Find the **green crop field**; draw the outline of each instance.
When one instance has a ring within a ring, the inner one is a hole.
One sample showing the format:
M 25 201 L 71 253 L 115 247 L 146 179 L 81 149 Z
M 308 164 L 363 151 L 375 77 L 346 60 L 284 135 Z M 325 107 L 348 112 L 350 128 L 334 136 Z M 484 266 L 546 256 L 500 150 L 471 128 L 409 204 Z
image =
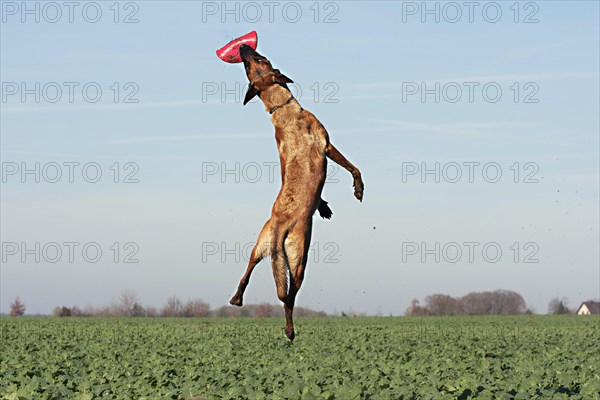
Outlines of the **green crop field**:
M 1 343 L 0 394 L 3 399 L 89 399 L 104 398 L 127 399 L 393 399 L 600 399 L 600 318 L 585 316 L 524 316 L 520 317 L 489 317 L 353 318 L 349 317 L 297 318 L 297 340 L 291 345 L 283 336 L 283 318 L 268 319 L 62 318 L 1 318 Z

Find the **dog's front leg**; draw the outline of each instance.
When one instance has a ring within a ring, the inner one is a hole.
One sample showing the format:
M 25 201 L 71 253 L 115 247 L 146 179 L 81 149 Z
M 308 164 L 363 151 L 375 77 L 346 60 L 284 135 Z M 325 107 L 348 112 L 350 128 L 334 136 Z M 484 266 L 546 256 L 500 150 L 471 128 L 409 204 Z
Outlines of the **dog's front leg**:
M 362 201 L 363 194 L 364 190 L 364 186 L 361 175 L 360 171 L 349 161 L 330 143 L 328 143 L 325 152 L 326 156 L 339 165 L 347 170 L 352 174 L 353 178 L 354 196 L 360 201 Z

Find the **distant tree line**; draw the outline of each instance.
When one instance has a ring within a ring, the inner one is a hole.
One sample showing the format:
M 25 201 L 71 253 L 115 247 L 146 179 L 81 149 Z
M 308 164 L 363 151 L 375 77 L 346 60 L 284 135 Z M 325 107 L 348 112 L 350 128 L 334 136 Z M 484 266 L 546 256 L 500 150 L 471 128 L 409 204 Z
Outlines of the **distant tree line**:
M 77 306 L 68 307 L 64 306 L 55 307 L 52 315 L 62 317 L 95 316 L 156 317 L 160 316 L 167 317 L 282 317 L 284 313 L 281 305 L 263 304 L 246 305 L 243 307 L 223 306 L 213 310 L 209 304 L 200 299 L 190 299 L 184 303 L 176 296 L 169 297 L 163 307 L 143 306 L 134 291 L 125 291 L 120 296 L 118 300 L 107 306 L 99 307 L 86 306 L 83 310 Z M 521 295 L 513 291 L 505 290 L 483 292 L 473 292 L 461 297 L 454 297 L 443 294 L 435 294 L 426 297 L 423 306 L 417 299 L 413 299 L 410 306 L 404 311 L 406 316 L 433 316 L 472 315 L 513 315 L 533 312 L 526 307 L 525 301 Z M 576 311 L 568 307 L 568 299 L 555 297 L 548 303 L 548 314 L 571 314 Z M 10 306 L 9 316 L 15 317 L 24 316 L 26 308 L 21 299 L 17 296 Z M 324 312 L 302 307 L 295 307 L 295 314 L 300 317 L 317 316 L 329 316 Z M 351 312 L 342 312 L 341 316 L 348 316 L 367 315 Z
M 461 297 L 455 297 L 443 294 L 435 294 L 425 297 L 425 305 L 421 305 L 417 299 L 413 299 L 410 306 L 405 310 L 405 315 L 410 316 L 427 316 L 478 315 L 515 315 L 530 312 L 527 308 L 524 298 L 519 294 L 513 291 L 507 290 L 494 290 L 496 291 L 477 292 L 473 292 Z
M 76 306 L 71 307 L 61 306 L 54 308 L 52 315 L 62 317 L 94 316 L 129 317 L 230 317 L 254 317 L 258 318 L 269 317 L 283 317 L 283 307 L 269 304 L 247 305 L 241 307 L 225 306 L 212 310 L 209 304 L 200 299 L 191 299 L 184 303 L 176 296 L 170 296 L 162 307 L 144 306 L 140 304 L 138 297 L 134 292 L 126 291 L 121 294 L 117 302 L 113 302 L 111 305 L 97 308 L 89 306 L 83 309 Z M 328 314 L 301 307 L 295 307 L 295 316 L 325 316 Z
M 211 310 L 209 305 L 201 300 L 190 300 L 178 308 L 172 297 L 166 305 L 161 308 L 136 306 L 130 312 L 126 312 L 122 309 L 112 306 L 96 308 L 91 307 L 87 307 L 83 310 L 76 306 L 70 307 L 62 306 L 54 308 L 52 316 L 67 317 L 103 316 L 120 317 L 126 316 L 131 317 L 244 317 L 262 318 L 269 317 L 283 317 L 284 314 L 282 306 L 265 303 L 261 304 L 249 304 L 242 307 L 224 306 Z M 295 315 L 300 317 L 325 316 L 329 315 L 322 311 L 317 311 L 302 307 L 295 307 Z

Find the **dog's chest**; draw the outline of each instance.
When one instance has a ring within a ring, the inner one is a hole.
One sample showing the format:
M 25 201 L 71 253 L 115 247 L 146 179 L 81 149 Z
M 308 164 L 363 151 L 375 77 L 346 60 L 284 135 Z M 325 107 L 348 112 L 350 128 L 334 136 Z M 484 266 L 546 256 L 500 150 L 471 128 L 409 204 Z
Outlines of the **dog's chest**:
M 276 128 L 276 138 L 279 154 L 286 159 L 298 156 L 310 156 L 315 153 L 319 153 L 322 145 L 315 134 L 305 127 L 301 127 L 290 124 L 283 127 Z

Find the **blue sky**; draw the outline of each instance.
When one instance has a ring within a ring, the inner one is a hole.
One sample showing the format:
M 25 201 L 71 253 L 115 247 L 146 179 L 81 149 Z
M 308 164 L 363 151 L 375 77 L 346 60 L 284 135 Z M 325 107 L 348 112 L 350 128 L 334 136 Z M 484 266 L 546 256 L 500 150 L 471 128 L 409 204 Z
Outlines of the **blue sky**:
M 216 307 L 228 302 L 246 266 L 243 253 L 267 219 L 279 187 L 279 177 L 269 178 L 270 164 L 278 161 L 272 126 L 261 103 L 241 104 L 246 81 L 242 66 L 220 62 L 214 51 L 238 35 L 258 31 L 258 50 L 296 83 L 291 87 L 303 106 L 313 112 L 327 128 L 333 143 L 362 171 L 366 193 L 362 204 L 353 199 L 350 174 L 333 167 L 323 195 L 335 213 L 331 222 L 315 217 L 312 256 L 297 304 L 323 310 L 402 314 L 412 299 L 439 292 L 458 296 L 473 291 L 508 289 L 519 292 L 537 312 L 545 312 L 551 297 L 568 297 L 572 306 L 599 295 L 598 156 L 599 120 L 599 5 L 591 1 L 493 2 L 478 2 L 472 12 L 461 3 L 428 2 L 429 15 L 419 2 L 276 2 L 271 21 L 265 3 L 232 3 L 183 1 L 118 2 L 118 16 L 113 2 L 79 2 L 69 22 L 69 9 L 40 2 L 25 3 L 33 13 L 25 13 L 20 2 L 2 2 L 1 45 L 2 262 L 0 311 L 7 312 L 9 303 L 18 294 L 31 312 L 49 313 L 55 305 L 105 305 L 125 290 L 135 290 L 144 304 L 159 306 L 174 293 L 183 300 L 200 297 Z M 260 263 L 246 293 L 246 303 L 277 301 L 269 263 Z M 39 164 L 39 184 L 34 173 L 22 175 L 22 168 L 35 170 Z M 103 251 L 98 261 L 81 250 Z M 66 243 L 75 243 L 71 262 Z M 124 263 L 127 254 L 138 263 Z

